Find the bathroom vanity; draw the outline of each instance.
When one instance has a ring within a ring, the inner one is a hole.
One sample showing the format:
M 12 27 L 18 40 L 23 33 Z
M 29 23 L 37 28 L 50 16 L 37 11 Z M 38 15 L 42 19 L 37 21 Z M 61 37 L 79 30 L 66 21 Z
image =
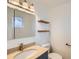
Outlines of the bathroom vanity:
M 47 51 L 39 57 L 36 59 L 48 59 L 48 51 Z
M 28 47 L 23 50 L 24 51 L 19 51 L 19 50 L 12 53 L 8 54 L 7 59 L 48 59 L 48 49 L 47 48 L 43 48 L 37 45 L 33 45 L 33 46 Z

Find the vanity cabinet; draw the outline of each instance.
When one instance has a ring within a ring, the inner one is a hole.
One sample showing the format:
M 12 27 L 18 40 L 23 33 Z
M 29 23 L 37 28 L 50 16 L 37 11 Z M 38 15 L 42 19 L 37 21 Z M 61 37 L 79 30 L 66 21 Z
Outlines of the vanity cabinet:
M 48 51 L 47 51 L 39 57 L 36 59 L 48 59 Z

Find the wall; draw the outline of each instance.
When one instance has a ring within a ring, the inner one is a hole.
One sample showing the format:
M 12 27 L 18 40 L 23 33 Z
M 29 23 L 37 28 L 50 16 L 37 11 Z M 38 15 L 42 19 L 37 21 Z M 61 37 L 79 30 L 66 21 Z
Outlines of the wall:
M 48 9 L 47 4 L 43 3 L 46 1 L 40 0 L 28 0 L 33 3 L 34 3 L 34 6 L 36 11 L 35 12 L 38 16 L 39 19 L 47 19 L 48 17 Z
M 35 35 L 34 37 L 30 37 L 26 38 L 28 37 L 24 38 L 17 39 L 9 40 L 7 42 L 7 49 L 8 49 L 19 46 L 21 44 L 19 43 L 27 44 L 35 42 Z
M 60 5 L 55 7 L 56 8 L 51 8 L 49 14 L 51 21 L 52 21 L 51 26 L 51 43 L 53 48 L 53 52 L 56 52 L 62 55 L 63 57 L 63 59 L 71 59 L 70 54 L 71 50 L 70 47 L 69 47 L 64 44 L 69 43 L 70 45 L 71 39 L 71 13 L 69 12 L 71 12 L 70 8 L 71 8 L 70 4 L 72 3 L 68 2 L 67 3 L 61 4 Z

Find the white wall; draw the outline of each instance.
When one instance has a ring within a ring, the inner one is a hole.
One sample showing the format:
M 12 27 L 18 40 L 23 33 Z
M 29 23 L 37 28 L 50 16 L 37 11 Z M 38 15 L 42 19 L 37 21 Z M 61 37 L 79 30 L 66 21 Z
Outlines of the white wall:
M 70 36 L 71 32 L 71 21 L 70 16 L 71 18 L 71 12 L 70 14 L 71 10 L 70 12 L 71 5 L 70 7 L 70 2 L 66 2 L 68 3 L 62 4 L 56 7 L 51 9 L 49 13 L 50 19 L 52 20 L 51 27 L 51 41 L 54 53 L 55 52 L 57 52 L 63 56 L 63 59 L 71 59 L 70 54 L 70 50 L 71 52 L 70 48 L 71 47 L 69 47 L 64 44 L 69 43 L 70 45 L 71 38 L 71 34 Z
M 8 49 L 16 47 L 20 45 L 20 43 L 27 44 L 35 42 L 35 37 L 27 37 L 29 38 L 24 38 L 18 39 L 8 40 L 7 43 L 7 49 Z
M 48 14 L 47 10 L 48 12 L 47 4 L 45 4 L 43 0 L 29 0 L 29 1 L 34 3 L 34 5 L 36 12 L 35 12 L 38 16 L 40 19 L 47 19 L 48 18 Z

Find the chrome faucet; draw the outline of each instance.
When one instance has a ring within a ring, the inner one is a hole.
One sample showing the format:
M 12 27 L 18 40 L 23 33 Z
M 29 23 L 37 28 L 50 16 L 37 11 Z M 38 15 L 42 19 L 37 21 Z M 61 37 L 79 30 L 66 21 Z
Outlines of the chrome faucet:
M 23 48 L 23 43 L 21 43 L 19 47 L 19 50 L 22 51 L 23 51 L 24 47 Z

